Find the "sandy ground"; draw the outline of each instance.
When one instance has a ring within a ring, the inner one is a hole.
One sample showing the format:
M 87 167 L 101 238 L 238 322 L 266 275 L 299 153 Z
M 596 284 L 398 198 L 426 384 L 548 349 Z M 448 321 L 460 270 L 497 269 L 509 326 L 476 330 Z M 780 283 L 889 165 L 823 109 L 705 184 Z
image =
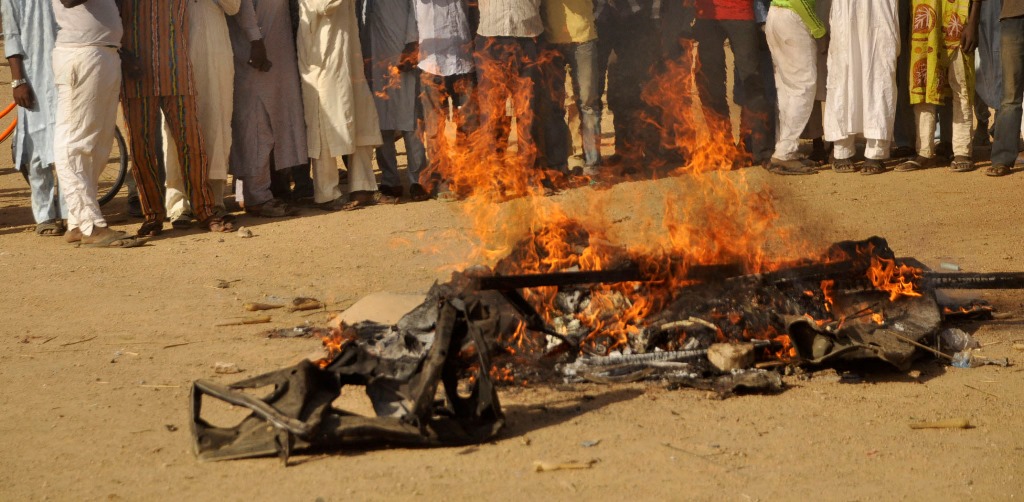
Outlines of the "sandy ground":
M 501 396 L 509 424 L 493 442 L 469 448 L 393 449 L 295 457 L 287 469 L 276 458 L 199 464 L 191 452 L 187 395 L 192 380 L 206 378 L 227 382 L 288 366 L 318 348 L 318 340 L 259 337 L 265 328 L 324 322 L 326 315 L 274 312 L 272 325 L 214 328 L 215 323 L 243 316 L 242 302 L 312 295 L 339 311 L 372 291 L 421 293 L 461 263 L 470 249 L 459 204 L 433 201 L 334 214 L 306 210 L 294 219 L 274 221 L 239 218 L 255 235 L 252 239 L 177 230 L 134 250 L 79 249 L 33 233 L 27 185 L 0 154 L 0 382 L 0 500 L 169 500 L 558 499 L 832 500 L 943 499 L 1006 500 L 1024 496 L 1024 354 L 1011 346 L 1024 338 L 1024 293 L 981 293 L 1010 318 L 965 326 L 983 343 L 985 356 L 1010 358 L 1014 366 L 955 369 L 925 357 L 917 365 L 919 380 L 895 372 L 868 374 L 862 383 L 846 384 L 829 377 L 787 378 L 788 390 L 779 395 L 713 399 L 698 390 L 667 391 L 662 384 L 543 386 L 504 389 Z M 816 243 L 884 235 L 898 254 L 916 257 L 932 266 L 951 261 L 970 271 L 1024 270 L 1023 174 L 993 180 L 979 173 L 955 174 L 940 170 L 869 177 L 827 173 L 806 177 L 777 178 L 758 168 L 743 170 L 752 186 L 771 186 L 784 222 L 796 225 Z M 660 194 L 686 186 L 670 180 L 621 183 L 601 193 L 610 200 L 606 211 L 626 235 L 630 226 L 660 213 Z M 910 430 L 910 421 L 967 417 L 975 427 L 965 430 Z M 115 229 L 134 230 L 140 222 L 126 217 L 124 192 L 104 209 Z M 535 474 L 532 462 L 593 461 L 591 469 Z M 580 208 L 595 191 L 584 187 L 556 197 Z M 240 375 L 215 375 L 215 362 L 231 362 L 246 370 Z M 361 399 L 351 391 L 338 402 L 343 408 Z M 231 281 L 228 288 L 214 287 L 219 280 Z

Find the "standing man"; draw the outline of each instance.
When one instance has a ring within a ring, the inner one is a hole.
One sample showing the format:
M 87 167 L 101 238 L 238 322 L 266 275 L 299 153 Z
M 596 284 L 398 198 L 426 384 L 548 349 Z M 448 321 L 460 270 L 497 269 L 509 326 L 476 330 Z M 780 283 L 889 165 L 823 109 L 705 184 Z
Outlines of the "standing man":
M 161 234 L 166 214 L 158 158 L 161 153 L 158 138 L 162 111 L 175 141 L 185 190 L 197 219 L 211 232 L 231 231 L 234 226 L 215 213 L 213 199 L 208 183 L 208 159 L 200 125 L 188 40 L 188 0 L 122 0 L 121 11 L 124 24 L 124 39 L 125 77 L 122 91 L 123 105 L 133 158 L 132 173 L 138 185 L 145 221 L 138 231 L 139 236 L 153 236 Z
M 951 102 L 951 134 L 954 157 L 950 169 L 956 173 L 974 170 L 972 158 L 974 115 L 973 103 L 974 93 L 974 53 L 977 43 L 977 29 L 981 3 L 968 0 L 914 0 L 914 24 L 911 36 L 911 60 L 909 82 L 911 103 L 914 107 L 917 137 L 917 157 L 896 167 L 900 171 L 910 171 L 932 167 L 935 162 L 934 140 L 936 125 L 937 106 Z
M 881 161 L 889 157 L 889 147 L 892 140 L 896 106 L 896 61 L 900 48 L 896 0 L 833 0 L 829 24 L 831 32 L 828 58 L 827 97 L 824 119 L 825 141 L 834 141 L 834 157 L 833 170 L 842 174 L 857 171 L 852 159 L 856 152 L 855 138 L 861 133 L 867 141 L 865 153 L 866 160 L 861 167 L 863 174 L 878 174 L 886 171 Z
M 1002 102 L 996 115 L 995 136 L 992 151 L 992 164 L 984 173 L 990 176 L 1004 176 L 1010 173 L 1019 153 L 1019 142 L 1022 117 L 1022 97 L 1024 97 L 1024 0 L 1004 0 L 1000 17 L 1001 39 L 1000 37 L 1003 80 Z
M 543 155 L 549 168 L 564 172 L 568 170 L 568 158 L 572 149 L 571 138 L 566 120 L 566 63 L 570 67 L 576 104 L 579 111 L 581 124 L 580 129 L 584 158 L 584 171 L 589 174 L 595 172 L 600 163 L 600 118 L 601 100 L 598 73 L 598 37 L 592 0 L 543 0 L 545 27 L 544 35 L 545 53 L 550 55 L 550 59 L 545 58 L 542 72 L 545 77 L 538 96 L 542 136 Z
M 18 108 L 14 152 L 14 167 L 22 170 L 31 187 L 31 200 L 36 234 L 42 236 L 59 236 L 64 234 L 67 211 L 61 205 L 54 172 L 53 137 L 55 124 L 56 98 L 52 66 L 52 55 L 57 29 L 50 0 L 2 0 L 1 7 L 6 57 L 11 69 L 13 96 Z
M 376 108 L 365 76 L 359 39 L 355 3 L 350 0 L 299 0 L 298 59 L 307 131 L 308 153 L 313 160 L 314 200 L 318 208 L 326 210 L 350 210 L 376 203 L 377 187 L 372 168 L 372 150 L 382 142 Z M 339 184 L 337 156 L 351 155 L 348 167 L 349 201 L 345 203 Z
M 730 138 L 732 129 L 727 93 L 724 43 L 728 40 L 734 59 L 736 71 L 736 85 L 743 88 L 743 113 L 751 130 L 740 133 L 750 135 L 750 148 L 755 165 L 770 161 L 772 149 L 768 134 L 769 105 L 767 101 L 758 57 L 759 49 L 758 27 L 755 21 L 752 0 L 697 0 L 694 35 L 697 42 L 700 68 L 697 77 L 705 118 L 712 129 L 718 129 L 718 134 Z M 813 64 L 813 60 L 808 60 L 807 65 Z
M 537 39 L 544 29 L 540 13 L 540 0 L 479 0 L 480 21 L 477 32 L 475 59 L 478 79 L 477 99 L 481 116 L 482 131 L 497 142 L 496 151 L 505 152 L 511 130 L 511 121 L 506 115 L 507 98 L 511 98 L 515 116 L 518 147 L 517 169 L 526 170 L 534 167 L 537 153 L 533 136 L 535 101 L 536 68 L 538 57 Z M 526 171 L 517 171 L 516 176 Z
M 407 158 L 406 176 L 408 180 L 410 198 L 414 201 L 425 201 L 429 196 L 420 181 L 420 175 L 426 164 L 426 157 L 418 123 L 423 114 L 418 101 L 419 92 L 419 71 L 416 67 L 418 36 L 413 0 L 362 0 L 360 22 L 360 35 L 364 58 L 368 61 L 367 77 L 372 91 L 381 129 L 382 145 L 376 149 L 377 162 L 382 174 L 380 192 L 390 202 L 396 202 L 404 194 L 397 162 L 396 137 L 401 136 L 405 143 Z
M 468 9 L 465 0 L 414 0 L 414 7 L 419 37 L 418 46 L 418 67 L 421 71 L 421 92 L 420 97 L 424 123 L 424 140 L 428 166 L 422 175 L 428 183 L 428 193 L 444 192 L 456 166 L 449 161 L 450 146 L 445 135 L 446 125 L 450 120 L 456 124 L 456 138 L 454 149 L 462 147 L 467 135 L 475 126 L 475 118 L 470 105 L 470 100 L 474 93 L 475 81 L 472 50 L 473 36 L 469 21 Z
M 230 171 L 241 184 L 241 191 L 247 213 L 265 217 L 281 217 L 291 212 L 288 204 L 272 195 L 272 171 L 281 171 L 308 164 L 306 127 L 304 121 L 294 34 L 288 0 L 242 0 L 237 14 L 228 21 L 234 64 L 234 82 L 230 160 Z
M 765 23 L 765 33 L 772 55 L 778 101 L 779 120 L 778 137 L 768 170 L 778 174 L 811 174 L 816 172 L 816 163 L 800 155 L 798 151 L 800 137 L 811 117 L 817 92 L 817 60 L 820 47 L 824 47 L 826 28 L 816 14 L 814 0 L 773 0 Z
M 189 44 L 190 58 L 194 71 L 199 122 L 209 161 L 208 185 L 212 194 L 215 210 L 220 214 L 227 214 L 224 204 L 224 196 L 230 150 L 232 141 L 231 134 L 232 103 L 234 80 L 234 66 L 228 63 L 233 57 L 226 18 L 238 13 L 241 0 L 193 0 L 189 5 Z M 163 137 L 167 189 L 165 203 L 172 225 L 178 228 L 190 226 L 191 214 L 183 190 L 180 166 L 173 134 L 165 122 Z
M 121 63 L 118 53 L 122 37 L 122 25 L 115 0 L 51 0 L 55 19 L 59 29 L 53 51 L 54 80 L 57 91 L 57 105 L 54 138 L 54 161 L 68 215 L 67 241 L 94 247 L 132 247 L 142 244 L 142 240 L 128 236 L 125 232 L 110 230 L 102 215 L 96 198 L 98 178 L 108 159 L 114 138 L 118 96 L 114 90 L 121 86 Z

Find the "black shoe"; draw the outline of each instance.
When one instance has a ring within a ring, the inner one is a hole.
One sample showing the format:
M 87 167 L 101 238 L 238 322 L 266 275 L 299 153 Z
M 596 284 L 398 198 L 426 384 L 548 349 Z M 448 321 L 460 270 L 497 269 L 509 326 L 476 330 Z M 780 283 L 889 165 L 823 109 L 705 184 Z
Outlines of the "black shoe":
M 378 188 L 379 192 L 385 195 L 398 198 L 402 197 L 403 193 L 403 189 L 402 186 L 396 186 L 380 185 Z
M 143 218 L 143 212 L 141 206 L 141 202 L 138 196 L 135 196 L 128 199 L 127 214 L 132 217 L 139 218 Z
M 416 183 L 418 184 L 411 184 L 409 190 L 410 199 L 415 202 L 425 201 L 430 199 L 430 195 L 424 187 L 423 185 Z

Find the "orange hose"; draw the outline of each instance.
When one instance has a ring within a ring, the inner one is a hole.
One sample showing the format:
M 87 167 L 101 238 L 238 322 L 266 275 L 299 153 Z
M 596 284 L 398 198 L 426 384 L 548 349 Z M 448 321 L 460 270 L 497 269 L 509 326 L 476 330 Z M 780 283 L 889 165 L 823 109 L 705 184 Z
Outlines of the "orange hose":
M 17 124 L 17 117 L 12 122 L 0 135 L 0 142 L 5 141 L 13 132 Z
M 16 105 L 16 103 L 12 102 L 1 112 L 0 113 L 0 118 L 4 117 L 5 116 L 15 109 Z

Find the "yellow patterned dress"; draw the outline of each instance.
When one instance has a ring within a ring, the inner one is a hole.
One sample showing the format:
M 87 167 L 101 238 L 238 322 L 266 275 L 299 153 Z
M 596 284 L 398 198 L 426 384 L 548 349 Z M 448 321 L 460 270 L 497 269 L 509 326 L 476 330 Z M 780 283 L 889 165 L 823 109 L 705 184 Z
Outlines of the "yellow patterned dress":
M 910 99 L 912 104 L 926 103 L 939 105 L 943 104 L 950 95 L 948 77 L 952 56 L 960 50 L 960 41 L 968 20 L 970 0 L 913 0 L 911 45 Z M 968 89 L 974 89 L 974 71 L 973 54 L 968 54 L 963 58 Z

